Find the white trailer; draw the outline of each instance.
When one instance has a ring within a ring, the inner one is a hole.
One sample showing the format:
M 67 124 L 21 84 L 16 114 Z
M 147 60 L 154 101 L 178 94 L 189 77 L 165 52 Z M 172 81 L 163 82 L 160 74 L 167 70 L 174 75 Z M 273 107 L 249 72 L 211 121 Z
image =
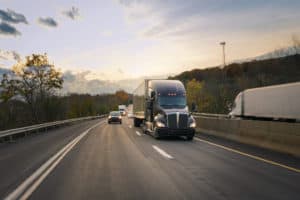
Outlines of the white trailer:
M 235 100 L 232 110 L 229 115 L 235 117 L 261 118 L 271 119 L 278 120 L 300 120 L 300 82 L 294 82 L 296 83 L 291 83 L 258 88 L 248 89 L 238 94 Z
M 125 116 L 126 114 L 126 105 L 120 105 L 119 104 L 118 109 L 121 114 L 121 115 Z

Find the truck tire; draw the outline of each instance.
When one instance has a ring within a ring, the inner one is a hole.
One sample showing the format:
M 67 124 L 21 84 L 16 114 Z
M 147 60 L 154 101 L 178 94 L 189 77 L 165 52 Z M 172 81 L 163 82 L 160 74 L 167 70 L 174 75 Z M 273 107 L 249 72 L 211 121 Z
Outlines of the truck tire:
M 161 138 L 159 134 L 158 135 L 156 128 L 154 128 L 154 133 L 153 134 L 155 135 L 153 135 L 156 140 L 162 139 Z
M 187 136 L 186 139 L 188 141 L 192 141 L 194 137 L 195 136 Z

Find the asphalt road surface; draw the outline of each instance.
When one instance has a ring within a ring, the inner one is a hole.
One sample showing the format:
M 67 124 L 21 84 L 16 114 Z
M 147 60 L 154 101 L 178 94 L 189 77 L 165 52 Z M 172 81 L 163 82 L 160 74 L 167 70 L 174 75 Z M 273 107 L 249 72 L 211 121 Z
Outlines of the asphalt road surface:
M 150 136 L 143 134 L 141 129 L 133 127 L 132 120 L 124 118 L 122 125 L 116 124 L 107 124 L 105 120 L 94 120 L 56 129 L 40 134 L 19 139 L 12 143 L 0 143 L 0 199 L 41 199 L 45 200 L 62 199 L 197 199 L 288 199 L 300 199 L 300 182 L 299 159 L 290 156 L 267 152 L 240 144 L 231 143 L 215 138 L 203 138 L 190 141 L 179 138 L 156 140 Z

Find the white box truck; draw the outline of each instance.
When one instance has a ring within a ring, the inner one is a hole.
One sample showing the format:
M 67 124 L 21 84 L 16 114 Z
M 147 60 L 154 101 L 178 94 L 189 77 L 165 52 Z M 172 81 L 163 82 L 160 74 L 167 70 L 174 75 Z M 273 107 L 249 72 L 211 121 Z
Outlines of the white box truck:
M 122 116 L 125 116 L 126 114 L 126 105 L 120 105 L 119 104 L 118 109 Z
M 289 120 L 296 121 L 300 120 L 300 82 L 293 83 L 283 84 L 277 85 L 257 88 L 249 89 L 239 93 L 236 98 L 233 106 L 232 110 L 229 115 L 234 117 L 251 118 L 269 119 L 278 120 Z

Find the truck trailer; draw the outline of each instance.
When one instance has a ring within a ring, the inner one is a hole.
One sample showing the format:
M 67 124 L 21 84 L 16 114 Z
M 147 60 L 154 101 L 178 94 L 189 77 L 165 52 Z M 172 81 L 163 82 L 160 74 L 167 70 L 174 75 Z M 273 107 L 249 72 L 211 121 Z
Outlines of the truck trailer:
M 196 124 L 195 120 L 188 109 L 186 99 L 186 92 L 183 84 L 177 80 L 160 80 L 148 79 L 143 81 L 133 93 L 133 114 L 134 126 L 138 127 L 142 125 L 144 133 L 149 133 L 157 139 L 168 136 L 185 136 L 189 140 L 193 139 L 195 132 Z
M 120 105 L 119 104 L 118 109 L 122 116 L 125 116 L 126 114 L 126 105 Z
M 259 119 L 281 120 L 286 121 L 298 121 L 300 118 L 300 82 L 293 83 L 283 84 L 277 85 L 257 88 L 249 89 L 243 91 L 238 94 L 234 102 L 232 110 L 229 115 L 233 117 L 237 117 Z

